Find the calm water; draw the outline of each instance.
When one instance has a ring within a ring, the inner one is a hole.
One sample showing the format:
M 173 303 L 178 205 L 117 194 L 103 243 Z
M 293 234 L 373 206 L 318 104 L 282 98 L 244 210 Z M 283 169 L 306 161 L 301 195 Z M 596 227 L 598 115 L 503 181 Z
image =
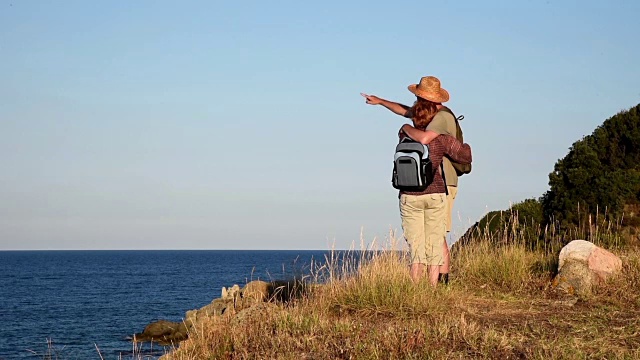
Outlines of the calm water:
M 220 295 L 221 287 L 236 284 L 241 285 L 253 279 L 268 280 L 290 278 L 295 274 L 308 273 L 308 265 L 312 259 L 319 261 L 324 259 L 324 251 L 18 251 L 14 252 L 0 252 L 0 359 L 41 359 L 48 351 L 47 338 L 52 341 L 52 349 L 64 359 L 99 359 L 98 346 L 104 359 L 131 358 L 132 345 L 126 338 L 136 332 L 141 332 L 148 323 L 161 319 L 180 322 L 186 311 L 204 306 Z M 157 344 L 154 349 L 145 344 L 143 354 L 158 355 Z

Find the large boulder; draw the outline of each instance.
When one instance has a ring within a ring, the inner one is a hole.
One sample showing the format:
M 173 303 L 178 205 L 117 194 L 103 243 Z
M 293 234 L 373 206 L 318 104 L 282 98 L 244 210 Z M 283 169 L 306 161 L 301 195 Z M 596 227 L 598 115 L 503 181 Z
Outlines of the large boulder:
M 573 240 L 560 250 L 558 274 L 554 281 L 554 285 L 570 294 L 585 295 L 591 293 L 593 286 L 601 283 L 621 271 L 622 267 L 622 261 L 616 255 L 589 242 L 584 240 Z

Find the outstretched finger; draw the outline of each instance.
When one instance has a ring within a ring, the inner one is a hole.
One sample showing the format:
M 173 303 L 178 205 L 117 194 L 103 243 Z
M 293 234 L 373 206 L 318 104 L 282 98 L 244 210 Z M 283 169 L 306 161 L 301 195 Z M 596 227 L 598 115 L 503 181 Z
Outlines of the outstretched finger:
M 370 97 L 369 96 L 369 95 L 364 93 L 360 93 L 360 95 L 366 98 Z

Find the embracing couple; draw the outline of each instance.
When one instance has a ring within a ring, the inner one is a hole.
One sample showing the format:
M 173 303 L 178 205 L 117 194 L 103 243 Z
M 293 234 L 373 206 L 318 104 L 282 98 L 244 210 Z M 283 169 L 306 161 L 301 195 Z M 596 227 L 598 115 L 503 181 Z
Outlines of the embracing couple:
M 400 211 L 404 236 L 410 248 L 411 259 L 410 276 L 416 282 L 426 275 L 433 286 L 437 285 L 438 281 L 448 282 L 450 255 L 446 239 L 446 233 L 451 231 L 451 222 L 452 210 L 457 193 L 459 173 L 451 162 L 462 164 L 470 164 L 472 159 L 470 146 L 457 140 L 456 135 L 456 119 L 452 112 L 442 104 L 449 100 L 449 94 L 436 77 L 428 76 L 422 78 L 418 84 L 409 85 L 408 89 L 417 97 L 412 107 L 383 99 L 373 95 L 361 94 L 365 98 L 367 104 L 383 106 L 396 114 L 412 120 L 413 125 L 404 124 L 398 133 L 401 141 L 405 136 L 428 146 L 428 152 L 434 174 L 432 182 L 423 191 L 400 191 Z M 444 175 L 440 169 L 444 169 Z

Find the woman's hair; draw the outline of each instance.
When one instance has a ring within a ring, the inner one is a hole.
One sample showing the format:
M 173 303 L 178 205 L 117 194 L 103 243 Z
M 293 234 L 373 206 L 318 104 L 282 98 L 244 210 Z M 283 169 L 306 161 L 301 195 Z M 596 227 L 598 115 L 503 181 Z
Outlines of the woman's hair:
M 422 98 L 418 97 L 414 105 L 413 110 L 413 119 L 414 127 L 421 130 L 425 130 L 427 126 L 432 120 L 438 111 L 436 103 L 426 100 Z

